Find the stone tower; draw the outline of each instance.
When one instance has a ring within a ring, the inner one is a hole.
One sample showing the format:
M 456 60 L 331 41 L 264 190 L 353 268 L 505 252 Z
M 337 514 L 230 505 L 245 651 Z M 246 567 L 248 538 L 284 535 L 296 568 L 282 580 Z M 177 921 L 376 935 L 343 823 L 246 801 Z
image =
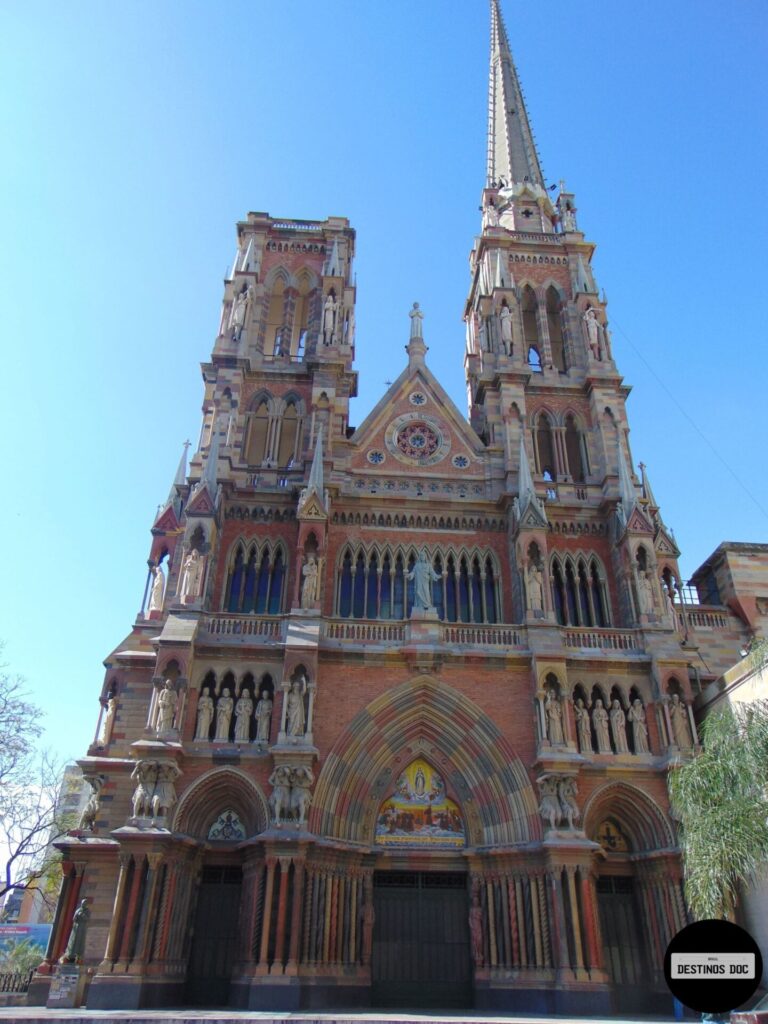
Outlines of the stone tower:
M 590 268 L 594 247 L 580 230 L 575 198 L 561 182 L 556 198 L 544 179 L 497 0 L 492 0 L 488 159 L 481 228 L 471 253 L 472 286 L 464 309 L 469 420 L 454 404 L 428 366 L 429 333 L 418 303 L 403 320 L 403 369 L 360 425 L 349 426 L 349 402 L 355 395 L 354 232 L 345 219 L 291 220 L 252 212 L 237 228 L 237 256 L 225 286 L 220 327 L 204 377 L 203 429 L 188 468 L 185 454 L 152 529 L 144 602 L 128 635 L 107 658 L 96 736 L 81 764 L 94 792 L 81 826 L 62 842 L 65 877 L 47 956 L 33 983 L 33 996 L 44 1000 L 79 898 L 94 901 L 86 952 L 89 1008 L 228 1004 L 253 1008 L 406 1005 L 501 1007 L 564 1013 L 669 1008 L 660 969 L 667 940 L 686 922 L 676 841 L 665 789 L 668 765 L 696 749 L 691 659 L 702 647 L 737 651 L 746 631 L 727 609 L 686 610 L 673 542 L 643 469 L 636 476 L 629 447 L 625 387 L 615 365 L 606 310 Z

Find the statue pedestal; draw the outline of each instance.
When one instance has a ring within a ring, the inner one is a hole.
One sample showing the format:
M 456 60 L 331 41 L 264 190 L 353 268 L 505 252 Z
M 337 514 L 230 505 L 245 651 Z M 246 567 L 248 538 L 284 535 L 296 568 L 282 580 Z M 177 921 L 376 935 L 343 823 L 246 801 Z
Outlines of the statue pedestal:
M 52 980 L 46 1004 L 46 1008 L 72 1008 L 79 1007 L 82 1003 L 87 976 L 85 970 L 77 964 L 58 964 Z
M 442 626 L 436 608 L 422 609 L 414 608 L 408 621 L 406 629 L 407 642 L 421 644 L 439 644 L 442 639 Z

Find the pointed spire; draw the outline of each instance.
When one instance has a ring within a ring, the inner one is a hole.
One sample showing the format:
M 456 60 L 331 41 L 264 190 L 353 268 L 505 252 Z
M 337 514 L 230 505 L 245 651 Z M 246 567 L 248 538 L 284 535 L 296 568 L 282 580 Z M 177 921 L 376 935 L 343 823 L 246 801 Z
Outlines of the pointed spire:
M 190 446 L 190 440 L 184 442 L 182 453 L 166 502 L 158 507 L 155 519 L 155 523 L 160 517 L 169 507 L 173 507 L 178 517 L 180 510 L 180 502 L 179 489 L 185 485 L 186 481 L 187 453 Z
M 516 68 L 512 58 L 505 28 L 499 8 L 499 0 L 491 0 L 491 46 L 490 55 L 487 184 L 503 179 L 506 185 L 528 181 L 543 188 L 544 180 Z
M 211 436 L 207 458 L 200 482 L 200 487 L 207 486 L 211 498 L 215 500 L 217 490 L 218 462 L 220 443 L 220 436 L 217 417 L 215 418 L 212 427 Z
M 637 495 L 625 457 L 622 446 L 620 441 L 617 442 L 618 454 L 618 464 L 619 494 L 621 499 L 623 515 L 628 522 L 632 511 L 635 506 L 637 499 Z
M 308 485 L 308 490 L 314 490 L 322 497 L 324 488 L 323 469 L 323 424 L 321 424 L 318 431 L 313 457 L 310 470 Z
M 542 501 L 536 494 L 527 449 L 525 435 L 525 428 L 523 427 L 520 434 L 520 446 L 518 480 L 518 495 L 514 500 L 517 519 L 519 525 L 529 508 L 534 511 L 536 519 L 543 525 L 547 523 L 546 515 Z
M 326 259 L 323 269 L 323 275 L 331 277 L 342 277 L 341 263 L 339 254 L 338 243 L 338 239 L 334 238 L 332 248 L 330 253 Z
M 646 465 L 641 462 L 640 464 L 642 493 L 643 497 L 648 503 L 650 507 L 657 509 L 659 507 L 650 485 L 646 470 Z

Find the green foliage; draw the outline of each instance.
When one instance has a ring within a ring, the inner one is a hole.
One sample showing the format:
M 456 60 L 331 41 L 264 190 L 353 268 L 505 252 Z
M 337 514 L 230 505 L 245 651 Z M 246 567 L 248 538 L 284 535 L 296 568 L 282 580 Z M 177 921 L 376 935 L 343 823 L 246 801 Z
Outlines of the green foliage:
M 33 942 L 29 939 L 9 940 L 0 947 L 0 973 L 27 973 L 39 965 L 45 952 L 39 944 Z
M 697 757 L 671 772 L 669 784 L 673 812 L 680 821 L 680 836 L 684 862 L 686 898 L 693 914 L 699 919 L 730 917 L 735 909 L 740 885 L 751 881 L 768 862 L 768 792 L 765 781 L 768 764 L 768 701 L 762 700 L 746 704 L 739 704 L 712 711 L 700 729 L 703 749 Z

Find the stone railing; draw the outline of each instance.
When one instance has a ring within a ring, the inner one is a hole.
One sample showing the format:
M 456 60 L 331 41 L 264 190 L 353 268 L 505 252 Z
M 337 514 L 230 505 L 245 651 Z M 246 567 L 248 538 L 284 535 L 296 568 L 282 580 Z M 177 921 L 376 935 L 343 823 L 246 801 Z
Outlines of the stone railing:
M 694 607 L 685 607 L 684 613 L 677 611 L 678 623 L 681 631 L 685 631 L 685 624 L 683 620 L 683 613 L 688 623 L 689 628 L 710 630 L 728 628 L 728 614 L 718 608 L 698 605 Z
M 374 620 L 331 620 L 325 624 L 325 639 L 330 640 L 375 643 L 394 643 L 403 642 L 405 638 L 405 623 Z
M 636 650 L 642 650 L 639 634 L 633 630 L 601 629 L 596 628 L 584 629 L 572 629 L 568 628 L 562 630 L 563 642 L 566 647 L 581 649 L 621 650 L 629 651 Z
M 519 631 L 513 627 L 504 625 L 456 624 L 443 624 L 443 642 L 452 645 L 493 646 L 502 646 L 516 648 L 524 648 L 525 644 Z
M 204 618 L 201 623 L 201 632 L 213 638 L 229 638 L 243 640 L 251 640 L 256 643 L 263 642 L 275 642 L 280 641 L 282 634 L 283 616 L 265 617 L 250 615 L 219 615 Z

